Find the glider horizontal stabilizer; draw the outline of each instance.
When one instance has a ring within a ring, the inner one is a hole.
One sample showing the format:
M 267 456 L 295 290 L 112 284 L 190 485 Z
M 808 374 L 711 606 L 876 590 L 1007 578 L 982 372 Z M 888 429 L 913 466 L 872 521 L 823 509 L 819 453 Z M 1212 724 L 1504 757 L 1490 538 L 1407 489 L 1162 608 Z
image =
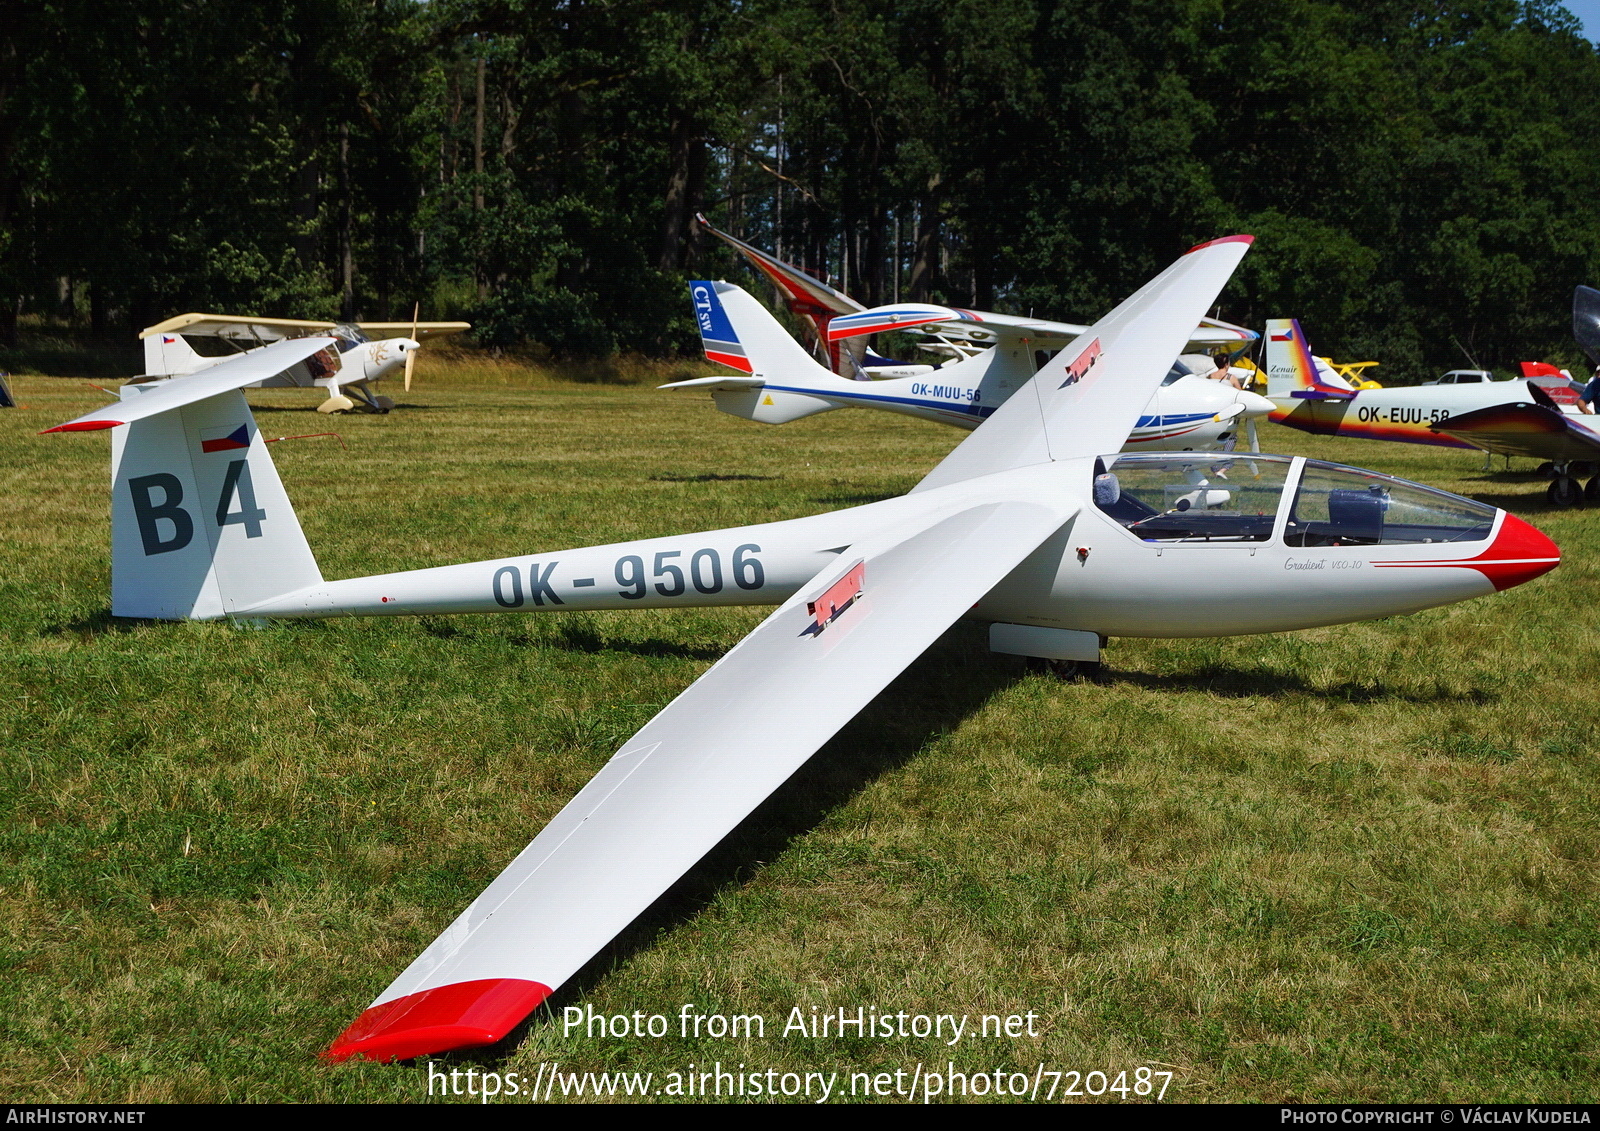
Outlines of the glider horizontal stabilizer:
M 315 355 L 336 345 L 332 338 L 312 337 L 282 341 L 212 366 L 199 373 L 147 387 L 142 394 L 84 415 L 45 431 L 50 432 L 101 430 L 145 419 L 188 406 L 275 376 L 299 364 L 306 363 Z M 338 372 L 337 356 L 328 360 L 332 372 Z

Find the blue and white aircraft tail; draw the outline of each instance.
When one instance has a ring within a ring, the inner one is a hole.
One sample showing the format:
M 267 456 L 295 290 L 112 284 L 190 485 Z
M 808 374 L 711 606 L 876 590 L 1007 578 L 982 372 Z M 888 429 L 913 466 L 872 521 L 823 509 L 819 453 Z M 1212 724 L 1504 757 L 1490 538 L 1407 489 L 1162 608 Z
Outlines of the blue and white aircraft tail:
M 699 280 L 689 284 L 706 358 L 740 371 L 738 376 L 704 378 L 672 383 L 662 388 L 710 390 L 719 411 L 767 424 L 780 424 L 852 405 L 864 405 L 974 428 L 984 418 L 982 381 L 993 360 L 986 355 L 922 375 L 873 381 L 846 380 L 817 363 L 764 306 L 742 289 L 726 282 Z M 1017 366 L 1012 388 L 1032 377 L 1032 365 Z M 960 384 L 950 379 L 959 370 L 964 380 Z
M 995 342 L 992 347 L 922 373 L 872 380 L 846 380 L 816 362 L 761 303 L 734 284 L 701 280 L 689 285 L 707 358 L 740 371 L 738 375 L 695 379 L 661 386 L 672 389 L 698 388 L 710 391 L 719 410 L 746 419 L 775 425 L 844 407 L 867 407 L 936 421 L 968 430 L 976 428 L 1066 345 L 1077 339 L 1078 327 L 918 303 L 905 303 L 834 317 L 825 331 L 829 344 L 864 335 L 931 324 L 969 323 L 984 326 Z M 1197 375 L 1178 363 L 1146 408 L 1126 442 L 1127 451 L 1206 450 L 1233 446 L 1242 427 L 1273 410 L 1267 399 Z

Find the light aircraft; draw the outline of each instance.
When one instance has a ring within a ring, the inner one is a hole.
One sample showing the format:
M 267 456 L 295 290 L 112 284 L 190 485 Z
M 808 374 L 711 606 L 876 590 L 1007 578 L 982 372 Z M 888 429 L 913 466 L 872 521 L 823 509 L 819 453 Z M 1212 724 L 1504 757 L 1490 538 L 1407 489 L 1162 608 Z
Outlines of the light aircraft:
M 878 331 L 858 329 L 850 334 L 828 334 L 834 318 L 867 312 L 867 308 L 849 296 L 797 268 L 711 225 L 702 214 L 695 218 L 703 230 L 736 251 L 755 269 L 774 284 L 792 313 L 809 320 L 816 333 L 815 353 L 832 372 L 851 379 L 920 376 L 936 367 L 892 361 L 869 351 L 864 336 Z M 1084 326 L 1030 318 L 1020 319 L 980 312 L 958 311 L 956 317 L 934 323 L 907 321 L 885 327 L 923 336 L 919 347 L 946 360 L 960 360 L 984 352 L 996 342 L 995 323 L 1012 327 L 1025 326 L 1036 330 L 1033 340 L 1043 345 L 1051 341 L 1062 344 L 1086 330 Z M 1204 353 L 1223 348 L 1234 354 L 1259 339 L 1254 331 L 1213 318 L 1201 318 L 1188 344 Z
M 832 316 L 822 332 L 831 345 L 891 329 L 949 324 L 986 327 L 993 344 L 929 372 L 867 381 L 846 379 L 828 371 L 811 357 L 757 300 L 729 282 L 691 281 L 690 292 L 707 358 L 740 371 L 737 375 L 690 379 L 660 387 L 709 391 L 719 411 L 763 423 L 779 424 L 846 407 L 870 408 L 932 420 L 969 430 L 976 428 L 1084 328 L 928 304 L 908 303 Z M 1259 450 L 1253 424 L 1275 408 L 1266 398 L 1201 375 L 1216 369 L 1208 356 L 1186 354 L 1177 359 L 1141 414 L 1124 447 L 1127 451 L 1232 449 L 1242 425 L 1248 427 L 1252 450 Z
M 1062 661 L 1097 661 L 1104 636 L 1209 636 L 1283 631 L 1399 614 L 1494 593 L 1554 569 L 1560 550 L 1541 533 L 1501 509 L 1386 476 L 1297 457 L 1253 456 L 1257 474 L 1235 476 L 1233 459 L 1187 454 L 1107 455 L 1130 430 L 1192 328 L 1244 256 L 1252 237 L 1234 235 L 1193 248 L 1064 349 L 904 496 L 813 517 L 330 582 L 323 580 L 241 393 L 222 387 L 251 373 L 199 375 L 154 387 L 125 386 L 122 401 L 52 429 L 113 431 L 113 612 L 118 616 L 280 618 L 776 604 L 778 609 L 627 742 L 555 818 L 334 1043 L 329 1058 L 402 1059 L 498 1042 L 678 879 L 959 618 L 989 622 L 992 650 Z M 329 339 L 275 343 L 256 364 L 294 365 Z M 1195 598 L 1194 578 L 1219 571 L 1243 582 Z
M 1428 385 L 1406 388 L 1356 389 L 1311 355 L 1304 332 L 1295 318 L 1269 321 L 1266 348 L 1269 399 L 1277 406 L 1272 421 L 1315 434 L 1478 449 L 1495 454 L 1532 457 L 1552 461 L 1555 474 L 1546 497 L 1562 507 L 1576 504 L 1586 494 L 1570 471 L 1572 462 L 1600 455 L 1600 432 L 1579 415 L 1568 381 L 1561 377 L 1536 377 L 1511 380 Z M 1600 478 L 1590 480 L 1588 498 L 1600 497 Z
M 326 353 L 308 360 L 299 370 L 270 376 L 252 387 L 323 387 L 329 394 L 317 411 L 327 413 L 356 410 L 383 414 L 395 407 L 392 398 L 374 393 L 369 384 L 403 368 L 405 391 L 410 391 L 415 354 L 423 340 L 468 331 L 470 324 L 462 322 L 342 323 L 191 313 L 172 318 L 140 332 L 145 352 L 145 374 L 135 380 L 142 382 L 192 374 L 275 341 L 321 334 L 333 340 Z M 237 352 L 220 356 L 202 356 L 184 339 L 188 336 L 222 339 Z

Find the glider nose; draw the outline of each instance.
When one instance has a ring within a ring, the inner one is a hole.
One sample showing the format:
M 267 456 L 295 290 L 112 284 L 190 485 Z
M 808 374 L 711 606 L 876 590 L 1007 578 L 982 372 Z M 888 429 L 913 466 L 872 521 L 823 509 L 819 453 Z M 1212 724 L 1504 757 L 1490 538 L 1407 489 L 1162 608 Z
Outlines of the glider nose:
M 1550 571 L 1560 564 L 1560 551 L 1556 544 L 1539 530 L 1510 513 L 1505 513 L 1499 532 L 1483 557 L 1482 570 L 1490 579 L 1498 592 L 1529 581 Z
M 1236 396 L 1236 402 L 1242 406 L 1246 417 L 1264 417 L 1275 411 L 1276 407 L 1273 403 L 1265 397 L 1247 390 L 1240 390 Z

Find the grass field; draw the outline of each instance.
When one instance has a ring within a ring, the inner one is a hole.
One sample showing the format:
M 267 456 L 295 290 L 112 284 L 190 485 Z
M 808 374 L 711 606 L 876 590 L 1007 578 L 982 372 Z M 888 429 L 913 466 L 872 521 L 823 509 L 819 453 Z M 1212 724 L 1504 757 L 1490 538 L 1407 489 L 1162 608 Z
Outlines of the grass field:
M 1506 506 L 1554 536 L 1566 555 L 1557 573 L 1502 595 L 1402 618 L 1287 635 L 1191 641 L 1112 640 L 1104 683 L 1058 683 L 986 651 L 976 626 L 956 627 L 506 1046 L 440 1063 L 531 1083 L 544 1071 L 687 1072 L 839 1072 L 835 1100 L 857 1073 L 1008 1072 L 1172 1072 L 1168 1101 L 1593 1101 L 1600 1097 L 1600 948 L 1595 511 L 1551 512 L 1533 475 L 1484 472 L 1476 453 L 1314 438 L 1268 427 L 1264 446 L 1378 468 Z M 0 412 L 4 486 L 0 726 L 0 1092 L 13 1102 L 426 1101 L 428 1066 L 320 1063 L 323 1050 L 636 729 L 762 619 L 759 609 L 287 623 L 263 629 L 116 621 L 108 615 L 107 436 L 34 434 L 105 401 L 78 381 L 18 378 L 23 410 Z M 904 492 L 961 436 L 936 425 L 853 411 L 768 429 L 714 413 L 708 399 L 625 384 L 423 365 L 420 384 L 389 417 L 318 417 L 309 392 L 251 393 L 265 434 L 342 433 L 272 448 L 325 575 L 333 578 L 816 513 Z M 1035 1036 L 813 1037 L 781 1032 L 792 1009 L 1034 1016 Z M 601 1038 L 563 1031 L 564 1006 L 666 1016 L 670 1036 Z M 678 1036 L 684 1004 L 706 1014 L 762 1015 L 765 1036 Z

